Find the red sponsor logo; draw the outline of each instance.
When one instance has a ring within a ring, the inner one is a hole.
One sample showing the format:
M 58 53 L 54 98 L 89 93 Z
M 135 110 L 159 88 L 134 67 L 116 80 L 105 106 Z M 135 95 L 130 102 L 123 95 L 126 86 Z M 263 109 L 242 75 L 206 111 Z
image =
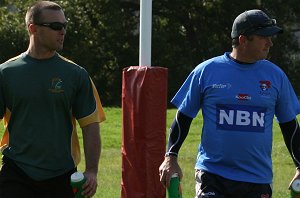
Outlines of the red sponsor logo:
M 259 80 L 261 90 L 265 91 L 268 90 L 271 86 L 271 82 L 268 80 L 261 80 L 260 82 Z
M 250 96 L 247 94 L 238 94 L 237 96 L 236 94 L 236 99 L 241 100 L 251 100 L 251 96 Z

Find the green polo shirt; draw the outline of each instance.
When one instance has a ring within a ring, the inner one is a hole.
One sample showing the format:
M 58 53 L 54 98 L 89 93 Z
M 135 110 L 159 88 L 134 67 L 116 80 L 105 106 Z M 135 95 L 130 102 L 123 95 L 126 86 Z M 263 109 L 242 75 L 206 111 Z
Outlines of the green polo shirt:
M 86 70 L 56 53 L 52 58 L 40 60 L 35 59 L 24 53 L 0 65 L 0 119 L 4 118 L 6 133 L 3 138 L 1 144 L 3 154 L 8 157 L 14 160 L 16 163 L 27 175 L 36 180 L 43 180 L 63 174 L 75 167 L 76 163 L 72 155 L 72 139 L 74 135 L 76 125 L 73 118 L 81 120 L 87 118 L 89 123 L 96 122 L 100 122 L 99 116 L 91 116 L 97 112 L 97 106 L 94 94 L 93 85 Z

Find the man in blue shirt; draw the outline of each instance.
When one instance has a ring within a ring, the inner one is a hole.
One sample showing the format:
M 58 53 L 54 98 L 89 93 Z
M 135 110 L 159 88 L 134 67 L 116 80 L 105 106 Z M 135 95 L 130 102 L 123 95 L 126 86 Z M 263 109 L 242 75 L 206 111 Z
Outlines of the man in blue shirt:
M 296 95 L 287 77 L 279 67 L 266 59 L 272 44 L 272 36 L 283 32 L 277 25 L 275 19 L 271 19 L 262 10 L 249 10 L 240 14 L 234 21 L 231 34 L 232 40 L 232 51 L 205 61 L 197 66 L 188 77 L 171 102 L 179 109 L 172 125 L 165 159 L 159 169 L 161 182 L 168 187 L 172 174 L 177 172 L 182 178 L 182 172 L 177 160 L 179 150 L 188 133 L 191 122 L 201 108 L 203 119 L 202 134 L 195 167 L 196 171 L 196 198 L 249 198 L 272 197 L 271 185 L 272 181 L 272 161 L 271 157 L 272 147 L 272 129 L 274 116 L 276 116 L 282 131 L 285 141 L 297 168 L 295 177 L 292 179 L 300 178 L 300 131 L 296 117 L 300 112 L 300 106 Z

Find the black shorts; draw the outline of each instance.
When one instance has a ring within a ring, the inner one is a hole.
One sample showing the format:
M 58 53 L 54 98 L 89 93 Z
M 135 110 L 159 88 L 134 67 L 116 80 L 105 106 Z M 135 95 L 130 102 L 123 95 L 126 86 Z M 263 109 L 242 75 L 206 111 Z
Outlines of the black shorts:
M 220 176 L 203 171 L 197 169 L 195 174 L 196 182 L 196 194 L 195 198 L 272 198 L 272 189 L 270 184 L 261 184 L 245 182 L 235 181 L 224 178 Z
M 60 176 L 41 181 L 37 181 L 32 179 L 28 176 L 11 160 L 4 156 L 3 155 L 2 163 L 3 165 L 0 171 L 0 198 L 61 198 L 75 198 L 70 183 L 70 178 L 71 174 L 75 172 L 77 169 L 72 170 L 65 174 Z

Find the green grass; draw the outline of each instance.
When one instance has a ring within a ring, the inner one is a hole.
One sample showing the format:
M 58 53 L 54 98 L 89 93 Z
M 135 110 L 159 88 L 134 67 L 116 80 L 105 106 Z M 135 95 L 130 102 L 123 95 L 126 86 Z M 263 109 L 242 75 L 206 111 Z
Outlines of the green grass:
M 120 198 L 121 186 L 121 153 L 122 131 L 122 112 L 121 108 L 104 108 L 107 120 L 101 124 L 102 149 L 102 153 L 100 161 L 98 180 L 99 186 L 98 190 L 95 196 L 97 198 Z M 284 143 L 278 124 L 274 123 L 274 130 L 273 153 L 274 176 L 273 191 L 273 198 L 285 198 L 289 197 L 288 185 L 295 172 L 294 166 Z M 193 122 L 191 126 L 190 132 L 180 151 L 179 162 L 184 173 L 184 177 L 182 181 L 183 197 L 188 198 L 194 197 L 194 166 L 197 149 L 200 137 L 200 129 L 202 126 L 202 120 L 200 115 Z M 167 123 L 166 132 L 168 137 L 168 129 L 177 110 L 171 109 L 167 111 Z M 84 171 L 84 156 L 78 168 L 80 170 Z M 0 132 L 0 136 L 3 132 L 2 124 L 1 123 Z M 81 133 L 79 133 L 81 142 Z

